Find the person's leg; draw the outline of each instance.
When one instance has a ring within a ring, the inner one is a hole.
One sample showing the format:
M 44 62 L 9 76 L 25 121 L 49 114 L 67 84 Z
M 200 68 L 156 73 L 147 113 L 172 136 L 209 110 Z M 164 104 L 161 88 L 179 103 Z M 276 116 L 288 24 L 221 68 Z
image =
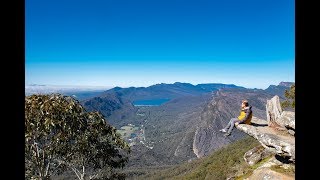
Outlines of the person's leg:
M 235 123 L 241 121 L 236 118 L 232 118 L 230 121 L 230 126 L 227 132 L 229 134 L 231 134 L 232 130 L 234 127 L 234 125 Z
M 237 118 L 233 118 L 232 117 L 228 123 L 225 128 L 222 128 L 227 131 L 230 127 L 232 123 L 235 119 L 237 120 Z

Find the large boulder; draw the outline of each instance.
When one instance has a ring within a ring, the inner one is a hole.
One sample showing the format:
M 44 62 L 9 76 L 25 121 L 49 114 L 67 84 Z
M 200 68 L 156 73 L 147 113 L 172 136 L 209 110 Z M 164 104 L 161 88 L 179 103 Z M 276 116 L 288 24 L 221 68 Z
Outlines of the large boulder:
M 294 129 L 295 131 L 295 112 L 287 111 L 283 111 L 281 115 L 277 120 L 276 118 L 276 122 L 280 125 L 287 128 L 288 129 Z
M 282 110 L 280 103 L 279 96 L 278 97 L 277 95 L 272 98 L 273 99 L 267 100 L 266 108 L 266 112 L 268 124 L 269 126 L 273 126 L 272 125 L 271 123 L 272 123 L 281 116 Z
M 268 126 L 273 127 L 277 127 L 277 129 L 283 130 L 287 130 L 289 133 L 290 134 L 294 135 L 295 129 L 295 112 L 287 111 L 283 111 L 281 107 L 279 98 L 278 96 L 274 96 L 271 100 L 267 100 L 266 109 Z

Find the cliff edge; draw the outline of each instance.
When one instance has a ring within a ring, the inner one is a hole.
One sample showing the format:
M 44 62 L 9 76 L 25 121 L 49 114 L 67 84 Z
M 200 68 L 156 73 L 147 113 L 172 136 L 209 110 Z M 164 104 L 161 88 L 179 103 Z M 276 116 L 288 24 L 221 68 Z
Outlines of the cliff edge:
M 287 111 L 283 111 L 281 108 L 279 98 L 278 96 L 274 96 L 271 100 L 268 100 L 266 106 L 267 120 L 262 119 L 255 117 L 253 117 L 250 125 L 244 124 L 236 125 L 236 128 L 244 132 L 258 140 L 261 145 L 252 149 L 244 154 L 245 161 L 251 166 L 253 166 L 260 162 L 259 167 L 254 171 L 245 179 L 266 179 L 264 178 L 273 179 L 294 179 L 295 159 L 295 112 Z M 285 173 L 281 173 L 282 172 L 291 171 L 291 174 Z

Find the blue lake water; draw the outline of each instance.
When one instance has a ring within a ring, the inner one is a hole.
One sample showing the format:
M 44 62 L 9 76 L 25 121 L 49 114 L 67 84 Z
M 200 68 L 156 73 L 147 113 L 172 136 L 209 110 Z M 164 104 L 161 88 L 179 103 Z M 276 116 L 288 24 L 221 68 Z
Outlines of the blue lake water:
M 158 106 L 170 100 L 171 99 L 167 99 L 167 98 L 165 99 L 159 99 L 143 100 L 137 100 L 133 102 L 133 105 L 136 106 Z

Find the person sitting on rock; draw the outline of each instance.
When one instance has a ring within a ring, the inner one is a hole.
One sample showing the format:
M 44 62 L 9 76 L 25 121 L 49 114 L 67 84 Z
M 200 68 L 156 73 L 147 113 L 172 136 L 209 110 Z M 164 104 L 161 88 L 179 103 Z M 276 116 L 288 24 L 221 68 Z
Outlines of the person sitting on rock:
M 252 109 L 251 111 L 252 106 L 249 106 L 249 104 L 247 100 L 242 100 L 240 115 L 236 118 L 232 118 L 229 122 L 226 127 L 218 131 L 226 133 L 224 135 L 224 136 L 228 136 L 230 135 L 235 124 L 237 125 L 243 123 L 247 124 L 251 124 L 252 114 Z

